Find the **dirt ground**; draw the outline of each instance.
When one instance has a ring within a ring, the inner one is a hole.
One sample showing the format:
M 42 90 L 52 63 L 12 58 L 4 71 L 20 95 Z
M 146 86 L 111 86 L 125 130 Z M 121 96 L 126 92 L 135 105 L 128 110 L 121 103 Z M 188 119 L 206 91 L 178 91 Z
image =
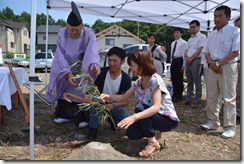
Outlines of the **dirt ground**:
M 137 156 L 139 150 L 145 146 L 147 140 L 143 139 L 136 141 L 132 141 L 127 138 L 124 130 L 120 130 L 117 132 L 111 131 L 108 124 L 106 124 L 99 128 L 97 142 L 109 143 L 118 151 L 131 157 L 135 157 L 139 160 L 212 160 L 230 160 L 241 161 L 241 155 L 240 122 L 241 121 L 237 120 L 237 133 L 235 137 L 230 139 L 223 139 L 220 136 L 224 129 L 220 128 L 215 131 L 205 131 L 200 128 L 200 124 L 206 121 L 205 99 L 203 95 L 202 109 L 192 109 L 188 106 L 183 105 L 179 103 L 174 104 L 179 117 L 181 121 L 176 129 L 170 132 L 164 133 L 160 141 L 161 143 L 165 143 L 165 147 L 160 153 L 156 154 L 149 158 L 143 159 Z M 55 104 L 49 106 L 41 101 L 39 98 L 35 97 L 35 107 L 34 111 L 35 115 L 35 160 L 62 160 L 69 156 L 74 150 L 79 149 L 88 143 L 83 137 L 88 133 L 88 129 L 78 129 L 73 122 L 58 125 L 53 123 L 52 120 L 54 117 L 54 110 Z M 23 130 L 28 126 L 24 119 L 25 113 L 20 102 L 20 105 L 8 111 L 4 108 L 4 125 L 0 125 L 0 159 L 5 160 L 29 160 L 29 132 Z M 29 90 L 22 86 L 22 90 L 26 99 L 28 105 L 29 103 Z M 134 101 L 132 100 L 128 108 L 132 113 L 133 111 Z M 45 80 L 44 73 L 39 73 L 38 76 Z M 43 85 L 34 86 L 38 90 L 43 89 Z M 222 111 L 220 115 L 222 121 L 223 114 Z

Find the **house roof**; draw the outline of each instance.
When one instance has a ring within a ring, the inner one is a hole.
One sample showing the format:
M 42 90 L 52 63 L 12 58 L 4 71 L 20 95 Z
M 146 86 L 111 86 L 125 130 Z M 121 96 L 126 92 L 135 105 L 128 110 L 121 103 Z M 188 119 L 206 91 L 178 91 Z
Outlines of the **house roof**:
M 27 23 L 16 22 L 9 20 L 1 20 L 0 18 L 0 24 L 11 27 L 12 28 L 18 28 L 27 27 Z
M 99 40 L 101 38 L 108 36 L 129 36 L 134 38 L 138 40 L 142 43 L 146 43 L 147 42 L 143 40 L 130 32 L 120 26 L 117 25 L 113 25 L 105 29 L 100 32 L 96 33 L 96 39 Z M 117 33 L 118 32 L 120 33 Z
M 48 25 L 48 33 L 58 33 L 59 29 L 63 27 L 59 25 Z M 46 31 L 46 25 L 41 25 L 37 28 L 36 32 L 39 33 L 45 33 Z

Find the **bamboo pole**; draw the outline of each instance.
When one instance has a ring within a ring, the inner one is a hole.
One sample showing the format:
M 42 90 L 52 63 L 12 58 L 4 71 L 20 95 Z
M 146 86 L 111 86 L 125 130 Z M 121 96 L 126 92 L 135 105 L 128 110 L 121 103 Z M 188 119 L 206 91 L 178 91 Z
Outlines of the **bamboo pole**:
M 99 105 L 100 104 L 101 106 L 101 103 L 96 102 L 83 98 L 73 94 L 66 92 L 64 92 L 63 95 L 64 99 L 69 102 L 71 102 L 71 100 L 67 97 L 69 96 L 81 101 L 84 103 L 92 104 L 95 105 Z M 106 110 L 109 110 L 105 103 L 102 105 L 105 105 Z

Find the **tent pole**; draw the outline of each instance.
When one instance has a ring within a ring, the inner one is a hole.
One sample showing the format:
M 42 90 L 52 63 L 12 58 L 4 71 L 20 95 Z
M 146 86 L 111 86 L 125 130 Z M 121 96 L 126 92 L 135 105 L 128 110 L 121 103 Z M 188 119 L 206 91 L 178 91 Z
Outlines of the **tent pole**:
M 29 80 L 32 76 L 33 78 L 35 74 L 35 53 L 36 35 L 36 14 L 37 4 L 37 0 L 32 0 L 31 17 L 31 36 L 30 53 L 30 71 Z M 34 160 L 34 81 L 30 80 L 30 103 L 29 101 L 30 106 L 30 131 L 29 135 L 30 139 L 30 160 Z
M 45 64 L 46 62 L 45 69 L 45 85 L 47 85 L 47 68 L 48 70 L 47 65 L 47 59 L 48 55 L 47 57 L 48 49 L 48 30 L 49 20 L 48 22 L 49 18 L 49 11 L 47 7 L 46 16 L 46 34 L 45 49 Z

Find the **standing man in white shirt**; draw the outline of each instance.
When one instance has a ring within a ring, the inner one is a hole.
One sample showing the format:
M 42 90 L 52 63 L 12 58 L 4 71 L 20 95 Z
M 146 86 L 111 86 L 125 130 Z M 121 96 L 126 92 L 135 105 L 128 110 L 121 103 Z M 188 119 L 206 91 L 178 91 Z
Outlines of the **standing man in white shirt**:
M 221 135 L 221 137 L 226 138 L 231 138 L 235 136 L 236 120 L 236 87 L 238 75 L 237 64 L 237 58 L 239 54 L 240 48 L 240 31 L 235 27 L 227 23 L 231 17 L 231 9 L 227 6 L 220 6 L 215 9 L 214 14 L 214 22 L 216 26 L 215 30 L 209 34 L 207 41 L 203 49 L 207 62 L 209 66 L 208 83 L 208 88 L 209 90 L 207 98 L 207 114 L 208 122 L 200 126 L 207 130 L 216 130 L 220 126 L 219 113 L 219 108 L 217 108 L 218 99 L 220 93 L 223 99 L 224 105 L 223 111 L 224 115 L 223 125 L 224 131 Z
M 190 29 L 190 30 L 192 34 L 188 41 L 188 45 L 187 50 L 186 50 L 184 55 L 186 64 L 186 68 L 185 71 L 187 79 L 188 86 L 187 87 L 187 95 L 185 103 L 187 105 L 191 105 L 191 108 L 199 108 L 201 104 L 202 91 L 201 76 L 199 73 L 200 66 L 202 53 L 201 52 L 204 45 L 204 43 L 206 39 L 206 35 L 202 34 L 200 31 L 200 22 L 197 20 L 193 20 L 189 23 Z M 194 93 L 194 87 L 195 89 L 195 96 Z
M 239 119 L 241 114 L 240 109 L 241 111 L 240 100 L 241 86 L 240 87 L 241 83 L 240 85 L 241 81 L 241 76 L 240 72 L 241 73 L 240 58 L 240 50 L 239 52 L 237 64 L 238 70 L 238 78 L 236 92 L 236 102 L 237 114 L 237 118 Z M 238 17 L 234 22 L 234 26 L 238 28 L 240 31 L 240 17 Z
M 160 76 L 163 76 L 164 68 L 164 63 L 167 59 L 167 54 L 163 51 L 162 50 L 160 46 L 156 44 L 156 35 L 154 33 L 150 33 L 148 36 L 148 40 L 147 38 L 149 45 L 148 50 L 152 56 L 153 60 L 154 67 L 156 68 L 157 72 Z
M 176 103 L 177 102 L 181 102 L 182 100 L 183 89 L 184 87 L 183 81 L 184 65 L 183 66 L 184 60 L 184 54 L 187 47 L 187 42 L 183 39 L 181 38 L 183 34 L 183 32 L 182 28 L 175 28 L 173 32 L 173 34 L 175 39 L 176 40 L 171 43 L 171 68 L 170 66 L 171 79 L 173 87 L 173 94 L 172 101 Z

